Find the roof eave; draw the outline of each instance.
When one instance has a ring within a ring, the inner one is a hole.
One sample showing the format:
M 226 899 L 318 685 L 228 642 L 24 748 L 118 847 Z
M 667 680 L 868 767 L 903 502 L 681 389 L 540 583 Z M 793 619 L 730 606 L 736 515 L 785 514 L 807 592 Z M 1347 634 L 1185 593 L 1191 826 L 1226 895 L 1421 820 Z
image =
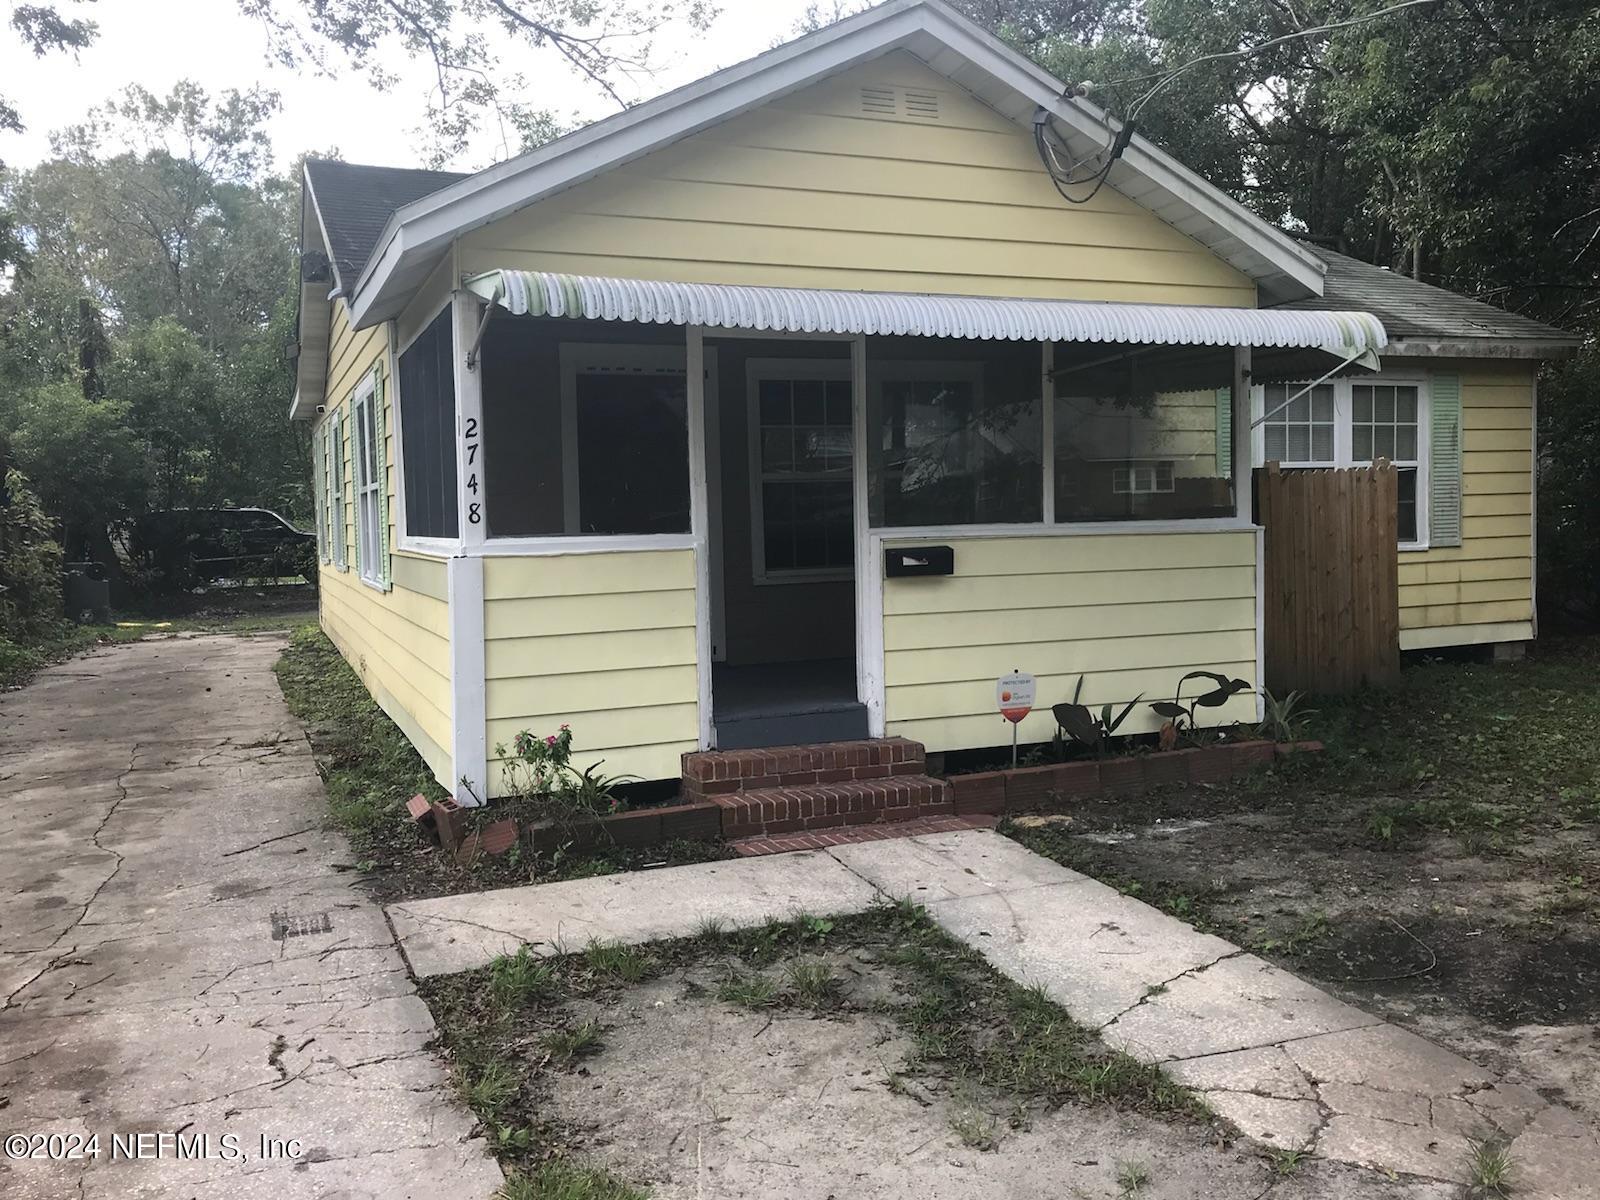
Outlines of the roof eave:
M 1385 358 L 1425 358 L 1498 359 L 1531 361 L 1564 359 L 1574 356 L 1583 343 L 1580 338 L 1510 338 L 1476 337 L 1436 338 L 1419 336 L 1393 338 L 1383 353 Z
M 911 45 L 917 38 L 932 39 L 1084 136 L 1104 133 L 1105 117 L 1091 105 L 1064 98 L 1062 82 L 935 0 L 891 0 L 880 6 L 717 73 L 482 172 L 396 210 L 387 221 L 375 251 L 349 295 L 352 323 L 359 329 L 399 314 L 413 286 L 455 237 L 836 72 Z M 1136 134 L 1111 180 L 1135 178 L 1197 212 L 1218 235 L 1213 241 L 1195 237 L 1225 260 L 1234 248 L 1256 268 L 1249 273 L 1270 300 L 1322 294 L 1325 266 L 1321 260 Z

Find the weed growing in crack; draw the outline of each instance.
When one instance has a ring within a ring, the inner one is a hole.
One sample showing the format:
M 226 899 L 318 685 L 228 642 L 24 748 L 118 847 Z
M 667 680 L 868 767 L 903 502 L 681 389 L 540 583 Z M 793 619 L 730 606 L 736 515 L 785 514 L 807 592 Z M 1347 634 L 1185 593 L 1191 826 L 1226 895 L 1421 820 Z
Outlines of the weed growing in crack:
M 704 916 L 696 924 L 691 938 L 698 940 L 716 940 L 722 938 L 728 931 L 728 925 L 722 918 L 714 916 Z
M 494 1003 L 502 1009 L 519 1008 L 534 1000 L 547 998 L 554 993 L 556 982 L 556 969 L 553 964 L 535 955 L 529 947 L 523 946 L 513 955 L 501 956 L 490 965 L 489 972 L 490 995 Z
M 1284 1149 L 1268 1148 L 1265 1152 L 1265 1158 L 1277 1176 L 1286 1177 L 1296 1174 L 1300 1168 L 1311 1156 L 1307 1149 Z
M 646 1200 L 647 1193 L 631 1186 L 602 1169 L 580 1165 L 558 1159 L 543 1163 L 528 1173 L 512 1172 L 498 1194 L 499 1200 Z
M 1115 1165 L 1115 1176 L 1121 1200 L 1136 1200 L 1143 1195 L 1143 1190 L 1150 1183 L 1151 1177 L 1148 1167 L 1143 1162 L 1133 1161 L 1118 1161 Z
M 1496 1140 L 1470 1141 L 1468 1169 L 1473 1195 L 1479 1197 L 1505 1197 L 1509 1195 L 1511 1173 L 1513 1161 L 1508 1147 Z
M 746 973 L 736 971 L 718 988 L 717 997 L 723 1002 L 747 1008 L 762 1008 L 776 1003 L 778 996 L 778 986 L 772 978 L 759 972 Z
M 641 981 L 647 974 L 650 966 L 648 955 L 634 947 L 615 942 L 603 942 L 596 940 L 590 942 L 583 952 L 584 959 L 590 969 L 598 976 L 610 982 L 631 984 Z
M 968 1148 L 986 1152 L 996 1150 L 999 1144 L 1000 1128 L 998 1119 L 970 1103 L 963 1103 L 949 1118 L 950 1128 Z
M 509 1066 L 500 1062 L 489 1062 L 474 1071 L 469 1070 L 469 1077 L 462 1089 L 464 1101 L 478 1116 L 488 1122 L 493 1122 L 497 1114 L 509 1104 L 519 1090 L 519 1077 Z
M 586 1054 L 594 1053 L 600 1049 L 602 1028 L 599 1021 L 591 1018 L 569 1028 L 553 1031 L 545 1036 L 542 1044 L 553 1060 L 565 1065 Z
M 826 964 L 798 962 L 791 965 L 787 974 L 789 986 L 797 1002 L 811 1008 L 830 1008 L 837 1004 L 842 983 Z

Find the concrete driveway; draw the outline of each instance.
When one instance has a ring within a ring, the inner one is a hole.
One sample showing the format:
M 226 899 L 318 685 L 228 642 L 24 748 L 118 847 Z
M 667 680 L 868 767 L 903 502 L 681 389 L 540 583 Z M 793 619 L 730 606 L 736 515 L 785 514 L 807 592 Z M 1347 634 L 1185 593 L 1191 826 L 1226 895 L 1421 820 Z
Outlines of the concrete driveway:
M 306 740 L 284 704 L 271 670 L 281 639 L 210 636 L 150 641 L 104 649 L 49 671 L 22 691 L 0 695 L 0 1009 L 0 1193 L 8 1197 L 489 1197 L 501 1179 L 427 1044 L 436 1027 L 415 991 L 382 910 L 355 886 L 343 837 L 322 828 L 326 800 Z

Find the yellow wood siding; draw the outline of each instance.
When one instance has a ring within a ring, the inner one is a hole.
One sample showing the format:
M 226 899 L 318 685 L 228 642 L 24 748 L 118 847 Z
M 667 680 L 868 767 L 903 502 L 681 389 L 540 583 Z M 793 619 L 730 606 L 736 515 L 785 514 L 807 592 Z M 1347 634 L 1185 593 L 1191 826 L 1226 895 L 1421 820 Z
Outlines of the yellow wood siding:
M 1071 699 L 1079 673 L 1086 675 L 1082 701 L 1092 705 L 1171 699 L 1181 675 L 1198 668 L 1219 671 L 1256 683 L 1256 534 L 1247 531 L 992 538 L 954 541 L 954 577 L 888 580 L 884 584 L 885 694 L 887 733 L 923 740 L 934 751 L 1003 744 L 1011 734 L 995 709 L 995 677 L 1015 668 L 1038 677 L 1038 707 L 1019 730 L 1022 741 L 1045 741 L 1055 732 L 1050 705 Z M 1216 724 L 1255 719 L 1255 697 L 1245 694 L 1210 715 Z M 1142 702 L 1121 730 L 1149 733 L 1162 723 Z
M 1109 186 L 1082 208 L 1062 201 L 1039 162 L 1029 134 L 902 51 L 792 94 L 564 192 L 462 238 L 459 265 L 467 273 L 509 267 L 701 282 L 1254 307 L 1255 284 L 1204 248 Z M 863 108 L 863 89 L 886 89 L 898 98 L 909 88 L 937 96 L 938 119 L 873 115 Z
M 348 568 L 340 572 L 331 561 L 320 564 L 321 626 L 360 675 L 372 696 L 410 739 L 443 786 L 453 786 L 449 630 L 446 571 L 443 559 L 397 552 L 392 557 L 393 588 L 385 593 L 360 580 L 355 559 L 355 510 L 352 475 L 354 458 L 350 401 L 356 385 L 377 362 L 388 375 L 386 326 L 352 332 L 343 300 L 335 302 L 332 325 L 327 413 L 320 419 L 323 430 L 335 410 L 343 412 L 345 523 L 343 531 Z M 384 455 L 391 546 L 395 545 L 398 504 L 394 458 L 394 386 L 383 389 L 388 415 Z
M 575 765 L 582 767 L 603 759 L 606 774 L 631 774 L 647 780 L 677 778 L 681 753 L 696 749 L 699 729 L 696 660 L 695 558 L 691 550 L 514 557 L 493 556 L 484 560 L 486 705 L 491 795 L 502 792 L 501 762 L 493 752 L 523 730 L 547 736 L 565 722 L 573 728 Z
M 1534 364 L 1478 360 L 1429 364 L 1431 373 L 1460 375 L 1463 431 L 1462 478 L 1462 546 L 1399 554 L 1401 646 L 1416 648 L 1529 638 L 1533 635 L 1532 473 Z

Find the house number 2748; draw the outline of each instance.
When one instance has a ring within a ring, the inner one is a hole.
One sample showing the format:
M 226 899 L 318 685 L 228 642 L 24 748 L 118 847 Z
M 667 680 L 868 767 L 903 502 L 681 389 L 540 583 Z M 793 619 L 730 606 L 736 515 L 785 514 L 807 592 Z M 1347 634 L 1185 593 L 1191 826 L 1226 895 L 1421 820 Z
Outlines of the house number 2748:
M 476 458 L 479 448 L 479 422 L 477 417 L 468 417 L 465 423 L 463 434 L 464 454 L 467 476 L 464 486 L 470 497 L 478 497 L 480 486 L 476 465 Z M 482 523 L 482 504 L 480 500 L 473 498 L 467 501 L 467 520 L 469 524 L 477 525 Z

